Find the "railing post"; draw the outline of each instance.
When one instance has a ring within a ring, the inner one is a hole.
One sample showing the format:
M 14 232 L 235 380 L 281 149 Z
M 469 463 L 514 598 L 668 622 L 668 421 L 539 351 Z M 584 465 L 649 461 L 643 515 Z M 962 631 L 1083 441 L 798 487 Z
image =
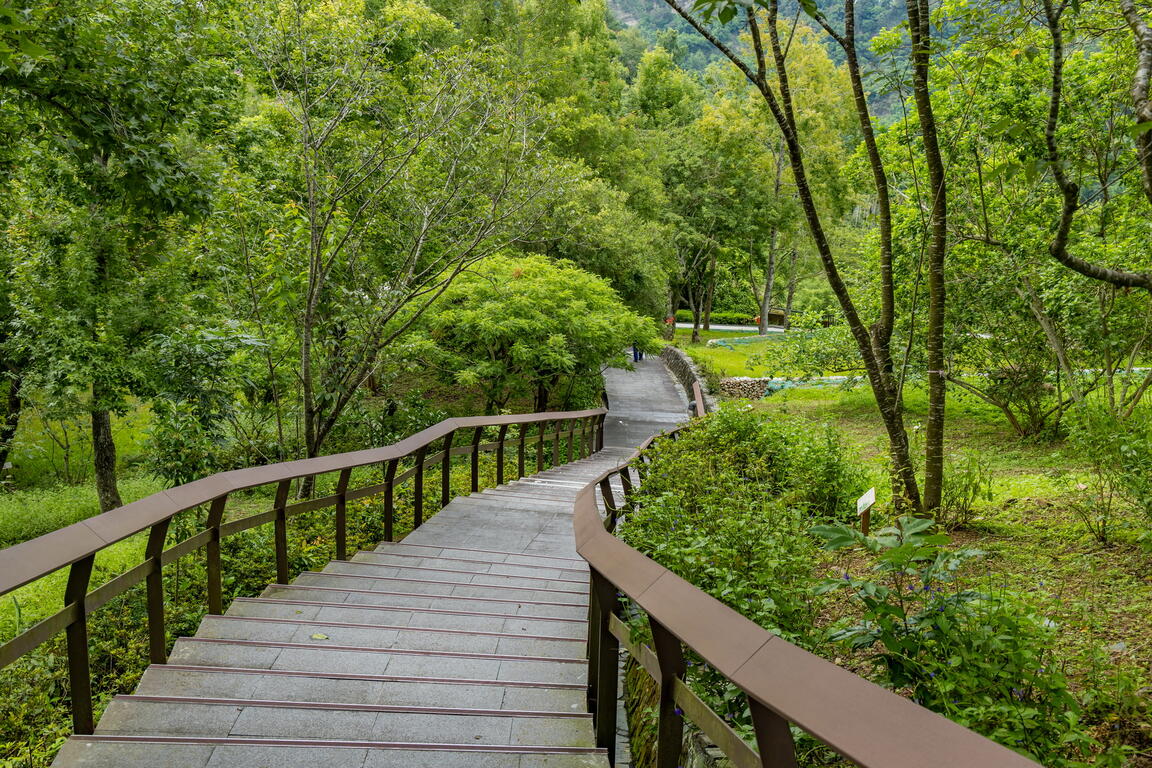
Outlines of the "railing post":
M 483 425 L 475 428 L 471 445 L 470 465 L 471 473 L 471 492 L 476 493 L 479 489 L 479 445 L 483 435 L 484 429 Z
M 86 608 L 85 601 L 95 558 L 94 554 L 74 562 L 70 567 L 64 597 L 65 605 L 76 605 L 77 616 L 67 625 L 66 632 L 70 690 L 72 703 L 73 732 L 80 735 L 88 735 L 94 733 L 94 724 L 90 672 Z
M 499 428 L 497 442 L 496 471 L 496 485 L 503 485 L 505 478 L 504 464 L 505 452 L 505 441 L 509 425 L 503 423 Z
M 451 483 L 451 451 L 455 430 L 453 430 L 444 437 L 443 448 L 443 457 L 441 467 L 441 508 L 447 506 L 450 501 Z
M 605 477 L 599 483 L 601 494 L 606 512 L 605 527 L 610 532 L 615 530 L 617 519 L 617 507 L 613 491 L 611 485 L 611 481 L 610 477 Z
M 519 425 L 519 442 L 517 448 L 517 480 L 525 476 L 525 460 L 528 425 L 526 422 Z
M 274 523 L 274 535 L 277 583 L 287 584 L 289 580 L 289 571 L 287 537 L 286 506 L 292 480 L 284 480 L 279 483 L 276 493 L 274 505 L 275 518 Z
M 764 768 L 796 768 L 795 745 L 790 727 L 787 721 L 752 697 L 748 697 L 758 749 Z
M 413 530 L 419 527 L 423 521 L 424 464 L 427 448 L 426 444 L 417 449 L 415 456 L 414 476 L 413 525 Z
M 399 459 L 392 459 L 385 462 L 384 499 L 384 540 L 391 542 L 394 538 L 394 520 L 395 516 L 394 501 L 394 480 Z
M 335 549 L 336 560 L 347 560 L 347 491 L 353 469 L 347 468 L 340 471 L 336 488 L 335 519 L 335 532 L 336 536 Z
M 660 670 L 656 768 L 678 768 L 683 745 L 683 718 L 675 704 L 674 697 L 676 679 L 683 679 L 686 668 L 682 644 L 667 628 L 649 616 L 649 623 L 653 638 L 653 644 Z
M 220 527 L 228 498 L 227 493 L 213 500 L 209 508 L 206 525 L 211 534 L 206 546 L 207 596 L 208 600 L 208 613 L 212 615 L 219 615 L 223 614 L 222 595 L 222 581 L 220 547 L 221 536 Z
M 543 456 L 544 444 L 544 437 L 548 421 L 538 422 L 538 430 L 536 450 L 536 473 L 543 472 L 544 462 Z
M 166 540 L 171 518 L 166 518 L 151 526 L 145 552 L 145 560 L 150 563 L 151 569 L 146 578 L 146 601 L 148 621 L 150 664 L 163 664 L 167 661 L 166 644 L 163 575 L 161 558 Z
M 565 423 L 567 427 L 567 440 L 566 463 L 572 463 L 574 456 L 574 444 L 575 440 L 576 426 L 573 420 L 567 420 Z
M 556 429 L 552 442 L 552 468 L 556 467 L 560 465 L 560 439 L 565 422 L 559 419 L 555 421 Z
M 619 601 L 615 587 L 595 570 L 590 571 L 593 592 L 597 606 L 595 624 L 591 625 L 594 633 L 598 636 L 596 655 L 593 661 L 595 668 L 595 679 L 596 711 L 594 717 L 597 746 L 607 750 L 608 761 L 611 766 L 615 763 L 617 704 L 619 677 L 619 640 L 610 632 L 610 617 L 616 612 Z
M 595 450 L 598 451 L 603 450 L 604 446 L 604 430 L 607 414 L 600 414 L 597 418 L 595 443 L 596 447 Z

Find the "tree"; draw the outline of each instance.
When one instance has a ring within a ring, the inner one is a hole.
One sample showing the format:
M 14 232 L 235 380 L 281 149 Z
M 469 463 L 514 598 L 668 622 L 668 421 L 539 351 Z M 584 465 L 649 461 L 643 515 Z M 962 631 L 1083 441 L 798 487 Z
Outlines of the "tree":
M 560 390 L 560 407 L 571 407 L 575 384 L 595 377 L 604 366 L 629 367 L 624 350 L 631 343 L 652 350 L 655 336 L 653 323 L 628 309 L 607 282 L 566 261 L 552 262 L 541 256 L 500 256 L 491 257 L 460 275 L 435 302 L 421 324 L 426 339 L 417 345 L 415 355 L 457 384 L 474 387 L 484 394 L 486 413 L 498 413 L 515 397 L 532 395 L 535 411 L 546 411 Z
M 268 144 L 258 149 L 273 155 L 278 178 L 263 180 L 285 191 L 275 228 L 236 225 L 238 251 L 265 254 L 289 267 L 280 305 L 296 335 L 305 456 L 317 456 L 345 409 L 380 362 L 380 356 L 463 270 L 530 232 L 551 201 L 561 196 L 568 178 L 547 155 L 537 103 L 524 87 L 510 86 L 512 73 L 485 52 L 455 50 L 440 56 L 429 49 L 453 30 L 448 21 L 417 5 L 393 5 L 371 15 L 361 0 L 302 1 L 273 6 L 249 5 L 240 23 L 253 60 L 261 73 L 256 85 L 268 97 L 262 108 L 271 128 Z M 254 280 L 264 280 L 275 273 L 258 264 Z
M 125 291 L 156 288 L 151 269 L 161 264 L 165 243 L 178 216 L 201 213 L 207 197 L 190 139 L 215 130 L 227 118 L 221 106 L 228 91 L 227 60 L 218 55 L 219 36 L 208 11 L 197 5 L 138 0 L 95 8 L 84 0 L 64 0 L 34 15 L 25 36 L 46 53 L 27 65 L 0 70 L 0 86 L 37 117 L 39 128 L 25 143 L 25 161 L 22 192 L 27 205 L 16 218 L 33 223 L 22 234 L 49 234 L 49 239 L 27 245 L 40 256 L 20 267 L 45 305 L 25 304 L 26 319 L 50 317 L 58 336 L 47 344 L 28 344 L 41 380 L 86 401 L 91 420 L 96 485 L 103 510 L 120 505 L 111 414 L 122 406 L 135 378 L 130 360 L 137 335 L 164 313 L 146 318 L 143 303 L 154 297 Z M 74 355 L 60 359 L 67 347 Z M 38 216 L 41 205 L 50 213 Z
M 876 322 L 869 327 L 842 272 L 842 266 L 812 185 L 792 87 L 793 69 L 789 63 L 789 47 L 781 36 L 778 0 L 761 0 L 747 5 L 728 0 L 695 0 L 694 9 L 725 24 L 739 17 L 747 31 L 752 59 L 748 61 L 678 0 L 664 1 L 740 70 L 760 94 L 783 139 L 802 212 L 829 283 L 859 350 L 888 435 L 892 469 L 893 495 L 897 505 L 928 513 L 939 504 L 942 483 L 944 399 L 945 395 L 943 361 L 944 257 L 947 249 L 945 181 L 932 112 L 928 79 L 931 42 L 927 0 L 907 0 L 914 92 L 930 177 L 932 231 L 928 263 L 930 290 L 928 333 L 925 342 L 930 405 L 925 454 L 925 484 L 923 496 L 909 453 L 909 441 L 903 418 L 900 382 L 893 365 L 891 345 L 895 308 L 892 269 L 891 224 L 883 160 L 875 150 L 874 131 L 861 72 L 856 58 L 855 9 L 852 0 L 845 7 L 843 32 L 834 30 L 813 3 L 802 5 L 845 51 L 855 104 L 879 203 L 880 246 L 878 256 L 881 306 Z

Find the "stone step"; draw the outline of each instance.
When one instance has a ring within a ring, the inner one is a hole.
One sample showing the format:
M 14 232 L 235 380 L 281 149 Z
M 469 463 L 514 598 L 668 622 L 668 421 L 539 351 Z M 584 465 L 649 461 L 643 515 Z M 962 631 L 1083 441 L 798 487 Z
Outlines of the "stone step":
M 581 558 L 563 558 L 493 550 L 444 547 L 437 547 L 414 544 L 407 541 L 401 542 L 381 542 L 376 548 L 376 552 L 403 554 L 421 557 L 448 557 L 489 562 L 500 562 L 512 564 L 538 564 L 555 567 L 587 569 L 587 563 Z
M 262 597 L 353 605 L 380 606 L 393 608 L 506 613 L 512 615 L 551 618 L 583 619 L 588 616 L 585 602 L 573 602 L 570 594 L 562 594 L 557 600 L 555 595 L 547 595 L 547 600 L 530 600 L 521 593 L 502 592 L 499 597 L 474 596 L 454 596 L 449 594 L 397 592 L 380 589 L 354 589 L 297 583 L 290 585 L 271 585 L 262 593 Z M 453 587 L 444 587 L 449 593 Z
M 558 686 L 550 683 L 512 684 L 493 681 L 462 681 L 446 682 L 439 678 L 410 678 L 385 675 L 367 675 L 218 667 L 203 667 L 167 664 L 148 667 L 135 693 L 142 695 L 273 700 L 307 702 L 336 702 L 350 704 L 379 704 L 414 707 L 437 707 L 451 701 L 452 706 L 468 708 L 574 712 L 585 712 L 586 692 L 583 685 Z
M 393 609 L 382 607 L 326 603 L 322 601 L 305 601 L 276 598 L 237 598 L 226 612 L 230 616 L 238 616 L 360 623 L 378 626 L 422 628 L 440 630 L 492 632 L 507 634 L 546 636 L 583 639 L 586 634 L 585 618 L 538 618 L 521 616 L 511 613 L 449 611 L 432 609 L 418 610 Z
M 441 571 L 482 573 L 511 576 L 524 576 L 536 578 L 579 580 L 587 581 L 587 568 L 582 569 L 552 566 L 540 564 L 497 563 L 467 559 L 443 557 L 423 557 L 412 555 L 370 551 L 364 551 L 353 554 L 351 561 L 392 567 L 400 570 L 413 569 L 425 569 Z
M 320 646 L 338 646 L 375 649 L 508 655 L 546 659 L 582 659 L 586 657 L 583 638 L 578 639 L 482 632 L 473 630 L 383 627 L 365 623 L 350 623 L 226 615 L 227 616 L 205 616 L 196 634 L 197 638 L 233 640 L 252 640 Z
M 436 749 L 420 744 L 396 744 L 371 746 L 307 744 L 279 741 L 275 744 L 262 744 L 260 739 L 198 739 L 190 738 L 161 741 L 138 738 L 131 741 L 110 741 L 97 737 L 73 737 L 65 743 L 55 764 L 91 768 L 271 768 L 370 768 L 608 768 L 606 754 L 600 750 L 581 750 L 577 752 L 562 752 L 543 749 L 521 752 L 469 749 Z
M 100 735 L 246 737 L 449 744 L 567 747 L 587 747 L 595 743 L 590 714 L 540 713 L 496 709 L 430 708 L 424 709 L 361 704 L 278 702 L 243 699 L 207 699 L 168 697 L 118 696 L 108 706 L 100 722 Z
M 349 646 L 342 646 L 255 640 L 234 640 L 196 637 L 177 639 L 168 662 L 178 665 L 287 670 L 310 672 L 442 678 L 446 679 L 533 682 L 546 682 L 565 685 L 584 683 L 588 674 L 585 659 L 559 658 L 530 658 L 492 653 L 443 652 Z
M 569 589 L 578 585 L 564 583 L 560 588 L 541 588 L 504 586 L 404 577 L 393 577 L 377 576 L 362 570 L 354 574 L 330 572 L 303 572 L 297 578 L 294 584 L 336 587 L 344 589 L 392 592 L 404 594 L 445 595 L 453 597 L 473 597 L 494 598 L 509 602 L 522 600 L 587 605 L 587 590 Z
M 405 566 L 399 567 L 355 560 L 343 561 L 333 561 L 327 564 L 322 573 L 348 576 L 399 579 L 407 581 L 425 581 L 437 583 L 468 584 L 476 586 L 525 588 L 543 590 L 586 591 L 587 577 L 560 571 L 549 573 L 546 569 L 538 575 L 510 575 L 469 571 L 456 568 L 442 568 Z

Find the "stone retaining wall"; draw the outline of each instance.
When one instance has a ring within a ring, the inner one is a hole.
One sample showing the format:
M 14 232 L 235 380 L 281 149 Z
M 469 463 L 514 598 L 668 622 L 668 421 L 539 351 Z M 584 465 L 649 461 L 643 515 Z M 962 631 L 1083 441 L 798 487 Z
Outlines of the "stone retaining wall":
M 752 399 L 759 399 L 764 397 L 773 379 L 765 378 L 739 377 L 731 377 L 719 380 L 719 394 L 728 397 Z
M 706 412 L 712 412 L 716 410 L 716 403 L 710 392 L 705 378 L 690 357 L 681 350 L 673 345 L 664 345 L 660 355 L 666 366 L 681 385 L 691 402 L 693 382 L 699 382 L 704 398 Z
M 630 750 L 634 768 L 655 768 L 656 756 L 656 719 L 655 714 L 658 704 L 658 688 L 646 671 L 630 656 L 625 664 L 624 687 L 624 697 L 630 737 Z M 690 723 L 686 722 L 682 755 L 679 764 L 679 768 L 731 768 L 731 763 L 715 745 Z

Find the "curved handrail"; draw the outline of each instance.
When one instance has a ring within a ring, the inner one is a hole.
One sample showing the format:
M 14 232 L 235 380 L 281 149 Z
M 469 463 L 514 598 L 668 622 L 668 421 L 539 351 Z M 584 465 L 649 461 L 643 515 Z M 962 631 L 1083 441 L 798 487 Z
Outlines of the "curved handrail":
M 273 522 L 277 580 L 282 584 L 289 579 L 287 521 L 290 516 L 327 507 L 335 507 L 336 559 L 345 559 L 347 536 L 346 505 L 349 500 L 383 493 L 385 539 L 392 540 L 394 489 L 403 481 L 413 477 L 413 523 L 419 527 L 423 513 L 424 469 L 441 464 L 441 506 L 448 504 L 452 455 L 471 455 L 471 488 L 478 491 L 478 454 L 492 449 L 497 452 L 497 483 L 503 483 L 505 448 L 511 444 L 517 448 L 517 476 L 524 475 L 529 426 L 539 425 L 535 432 L 537 471 L 543 467 L 544 442 L 550 442 L 553 464 L 560 462 L 560 442 L 567 437 L 567 459 L 591 453 L 603 447 L 604 408 L 576 411 L 451 418 L 388 446 L 223 472 L 167 490 L 0 551 L 0 596 L 67 567 L 68 573 L 62 608 L 0 645 L 0 669 L 62 633 L 66 634 L 74 732 L 91 733 L 94 728 L 86 616 L 136 585 L 146 581 L 150 659 L 154 663 L 166 662 L 167 644 L 162 567 L 202 548 L 207 551 L 207 582 L 208 612 L 223 613 L 220 541 L 228 535 Z M 90 584 L 96 555 L 103 549 L 149 529 L 143 562 L 91 591 Z M 271 485 L 276 487 L 273 509 L 226 522 L 223 510 L 233 492 Z M 169 526 L 176 514 L 209 504 L 206 528 L 165 549 Z M 292 481 L 339 472 L 335 494 L 289 504 L 288 499 Z M 378 464 L 384 469 L 384 483 L 349 490 L 352 470 Z M 452 446 L 456 432 L 473 430 L 469 445 Z M 481 443 L 485 428 L 499 428 L 496 442 Z M 397 475 L 399 461 L 411 457 L 413 466 Z M 429 457 L 428 448 L 440 440 L 439 452 Z M 509 426 L 519 426 L 517 438 L 508 438 Z
M 744 758 L 741 765 L 795 766 L 790 724 L 794 724 L 862 768 L 1036 768 L 1037 763 L 861 677 L 776 636 L 626 544 L 608 530 L 615 524 L 618 509 L 609 482 L 619 474 L 627 497 L 631 483 L 629 467 L 656 438 L 647 440 L 628 460 L 603 474 L 579 492 L 574 503 L 574 526 L 577 551 L 591 567 L 594 626 L 590 627 L 591 698 L 609 701 L 605 710 L 613 728 L 597 723 L 597 736 L 614 731 L 614 690 L 597 694 L 597 681 L 614 687 L 612 671 L 617 663 L 617 639 L 611 631 L 618 594 L 623 594 L 646 612 L 652 628 L 656 663 L 648 665 L 662 688 L 658 751 L 673 750 L 675 755 L 658 754 L 658 766 L 678 765 L 681 715 L 675 712 L 683 694 L 683 646 L 689 648 L 748 695 L 761 757 Z M 595 497 L 598 485 L 605 498 L 609 518 L 602 521 Z M 708 710 L 703 714 L 721 720 Z
M 221 472 L 149 496 L 0 551 L 0 596 L 119 542 L 179 513 L 211 502 L 224 494 L 301 478 L 358 468 L 408 456 L 453 432 L 461 429 L 586 418 L 607 413 L 603 408 L 579 411 L 498 416 L 460 417 L 449 418 L 389 446 Z

